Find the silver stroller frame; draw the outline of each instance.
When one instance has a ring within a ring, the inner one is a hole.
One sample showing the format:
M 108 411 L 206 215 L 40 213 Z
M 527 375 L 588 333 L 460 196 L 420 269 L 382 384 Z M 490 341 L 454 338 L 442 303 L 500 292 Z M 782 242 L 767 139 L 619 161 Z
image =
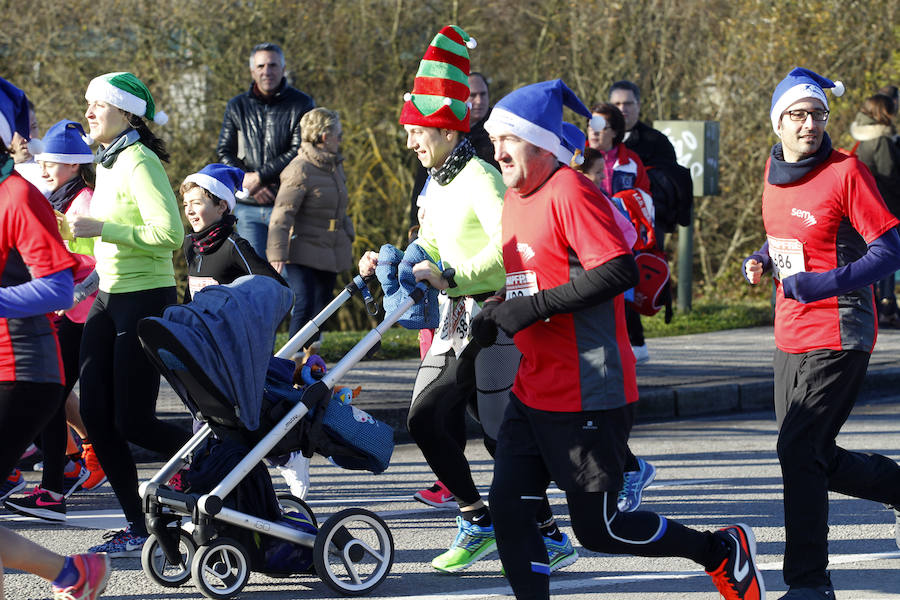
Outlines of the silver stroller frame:
M 344 509 L 331 516 L 314 535 L 281 524 L 225 507 L 223 501 L 309 410 L 303 402 L 298 402 L 210 492 L 198 498 L 163 487 L 188 462 L 187 458 L 213 433 L 207 422 L 149 481 L 140 484 L 139 491 L 147 519 L 160 518 L 157 527 L 181 527 L 181 520 L 177 515 L 189 516 L 193 527 L 191 532 L 180 530 L 178 549 L 169 548 L 152 534 L 143 548 L 142 563 L 145 573 L 155 582 L 167 587 L 179 586 L 191 578 L 204 595 L 211 598 L 233 598 L 249 579 L 250 567 L 246 552 L 236 540 L 218 537 L 209 522 L 219 521 L 312 548 L 316 574 L 335 591 L 347 595 L 363 595 L 375 588 L 387 577 L 393 561 L 393 539 L 385 522 L 371 511 L 358 508 Z M 331 390 L 341 378 L 379 344 L 384 333 L 400 319 L 405 312 L 424 297 L 426 286 L 421 282 L 409 297 L 385 318 L 332 367 L 319 383 Z M 293 337 L 275 356 L 285 358 L 292 356 L 351 295 L 361 292 L 371 313 L 374 303 L 362 278 L 357 276 L 351 284 Z M 316 525 L 315 518 L 308 506 L 300 499 L 288 495 L 278 497 L 284 509 L 301 511 Z M 357 539 L 350 530 L 369 529 L 367 540 Z

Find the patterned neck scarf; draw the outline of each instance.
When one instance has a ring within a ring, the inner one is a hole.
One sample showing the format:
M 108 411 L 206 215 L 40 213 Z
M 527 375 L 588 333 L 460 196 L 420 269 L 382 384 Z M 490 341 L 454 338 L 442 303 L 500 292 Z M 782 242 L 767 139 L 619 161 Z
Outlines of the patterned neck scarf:
M 449 184 L 475 154 L 475 149 L 468 138 L 464 138 L 454 149 L 441 167 L 429 169 L 429 173 L 435 182 L 442 186 Z
M 237 220 L 232 214 L 225 214 L 221 220 L 198 232 L 189 234 L 192 242 L 192 247 L 197 254 L 203 255 L 213 252 L 219 248 L 226 238 L 230 236 L 234 229 L 234 226 Z
M 135 129 L 128 129 L 117 137 L 110 145 L 105 148 L 98 150 L 95 161 L 106 168 L 111 168 L 115 162 L 117 156 L 120 152 L 140 139 L 140 135 Z
M 53 191 L 48 198 L 48 200 L 56 211 L 63 213 L 68 209 L 74 199 L 87 185 L 83 178 L 79 175 L 77 175 Z

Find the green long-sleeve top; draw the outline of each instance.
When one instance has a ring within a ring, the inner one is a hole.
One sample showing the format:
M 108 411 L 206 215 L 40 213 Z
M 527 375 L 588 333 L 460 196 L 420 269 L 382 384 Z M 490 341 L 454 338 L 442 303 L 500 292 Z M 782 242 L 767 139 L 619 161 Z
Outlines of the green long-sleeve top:
M 425 213 L 420 229 L 418 243 L 436 262 L 442 261 L 444 268 L 454 267 L 457 287 L 446 290 L 451 297 L 477 294 L 499 290 L 505 283 L 501 241 L 501 217 L 505 188 L 500 173 L 492 166 L 477 157 L 471 159 L 466 165 L 447 185 L 441 186 L 433 180 L 428 180 L 424 203 Z
M 175 285 L 172 253 L 181 247 L 184 231 L 177 202 L 161 162 L 156 154 L 138 142 L 121 151 L 110 169 L 97 165 L 96 185 L 90 207 L 90 216 L 104 222 L 101 236 L 94 241 L 93 253 L 96 259 L 96 270 L 100 277 L 99 290 L 112 293 L 121 293 L 166 287 Z

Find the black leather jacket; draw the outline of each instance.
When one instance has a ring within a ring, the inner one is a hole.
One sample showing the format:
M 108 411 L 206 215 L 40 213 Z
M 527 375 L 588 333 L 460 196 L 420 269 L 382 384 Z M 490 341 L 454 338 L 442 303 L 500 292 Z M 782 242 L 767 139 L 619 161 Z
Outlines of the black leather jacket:
M 247 172 L 258 172 L 262 183 L 269 186 L 273 193 L 277 193 L 280 172 L 296 155 L 301 143 L 300 118 L 316 105 L 312 97 L 288 85 L 284 78 L 277 92 L 269 99 L 254 93 L 254 86 L 230 100 L 227 105 L 217 147 L 217 155 L 222 163 L 240 168 Z M 241 156 L 238 156 L 239 138 L 241 142 Z M 246 203 L 256 204 L 251 198 Z

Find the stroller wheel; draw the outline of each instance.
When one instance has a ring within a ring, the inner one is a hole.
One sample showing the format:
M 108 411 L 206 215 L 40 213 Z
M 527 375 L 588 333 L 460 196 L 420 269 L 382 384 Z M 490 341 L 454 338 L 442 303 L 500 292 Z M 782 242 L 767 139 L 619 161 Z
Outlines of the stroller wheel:
M 177 587 L 185 583 L 191 576 L 191 563 L 196 551 L 196 546 L 188 534 L 181 531 L 178 548 L 181 555 L 181 564 L 173 564 L 166 558 L 157 536 L 150 534 L 142 549 L 141 561 L 144 572 L 154 582 L 165 587 Z
M 304 515 L 313 525 L 317 527 L 318 523 L 312 510 L 305 501 L 288 493 L 278 493 L 277 498 L 283 512 L 295 512 Z
M 215 599 L 226 599 L 235 597 L 249 580 L 250 568 L 247 552 L 241 544 L 235 540 L 225 537 L 214 539 L 209 545 L 199 546 L 191 564 L 191 578 L 204 596 Z
M 317 574 L 329 587 L 345 595 L 360 595 L 368 593 L 380 584 L 388 575 L 394 558 L 394 544 L 389 528 L 379 516 L 365 509 L 352 508 L 340 511 L 327 519 L 318 532 L 313 550 L 313 559 Z

